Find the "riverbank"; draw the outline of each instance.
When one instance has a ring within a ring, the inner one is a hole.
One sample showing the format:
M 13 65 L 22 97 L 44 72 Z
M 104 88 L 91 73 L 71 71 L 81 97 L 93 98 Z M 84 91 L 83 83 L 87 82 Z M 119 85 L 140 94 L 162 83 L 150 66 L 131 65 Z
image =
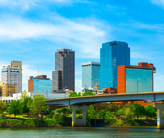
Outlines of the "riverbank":
M 11 128 L 14 127 L 58 127 L 67 126 L 71 126 L 72 120 L 71 118 L 66 118 L 62 121 L 58 119 L 0 119 L 0 128 L 11 127 Z M 117 120 L 115 123 L 111 124 L 106 124 L 106 127 L 123 127 L 140 126 L 157 126 L 157 124 L 156 120 L 152 120 L 136 119 L 130 119 L 128 120 Z
M 109 126 L 115 126 L 113 127 L 117 126 L 116 127 L 122 126 L 126 127 L 127 126 L 131 127 L 129 126 L 157 126 L 157 120 L 155 119 L 130 119 L 126 120 L 118 120 L 114 123 Z
M 62 122 L 58 121 L 60 120 L 48 119 L 1 119 L 0 122 L 0 128 L 7 127 L 55 127 L 68 126 L 72 126 L 70 125 L 71 123 L 71 119 L 68 119 L 67 117 L 66 121 Z

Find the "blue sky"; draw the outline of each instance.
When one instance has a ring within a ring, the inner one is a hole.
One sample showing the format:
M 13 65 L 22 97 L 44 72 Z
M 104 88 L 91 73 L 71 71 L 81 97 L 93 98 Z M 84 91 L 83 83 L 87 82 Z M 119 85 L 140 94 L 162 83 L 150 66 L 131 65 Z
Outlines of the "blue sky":
M 23 64 L 23 89 L 27 89 L 29 76 L 36 76 L 38 73 L 38 65 L 39 67 L 39 74 L 44 74 L 51 78 L 52 71 L 55 69 L 55 51 L 59 49 L 66 48 L 72 49 L 75 51 L 76 59 L 76 91 L 81 90 L 81 65 L 83 62 L 94 61 L 99 61 L 100 49 L 102 43 L 115 40 L 120 41 L 126 41 L 131 49 L 131 64 L 136 66 L 138 62 L 146 62 L 153 63 L 157 70 L 156 74 L 154 75 L 155 91 L 164 91 L 164 70 L 163 72 L 164 64 L 163 65 L 164 57 L 164 17 L 163 19 L 164 11 L 164 0 L 95 0 L 17 0 L 0 0 L 0 66 L 7 65 L 13 60 L 22 60 Z

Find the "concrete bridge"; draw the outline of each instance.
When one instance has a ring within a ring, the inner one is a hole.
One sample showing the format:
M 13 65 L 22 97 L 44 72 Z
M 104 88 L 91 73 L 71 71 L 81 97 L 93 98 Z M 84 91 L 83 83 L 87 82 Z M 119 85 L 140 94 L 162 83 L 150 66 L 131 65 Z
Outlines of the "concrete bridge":
M 47 104 L 50 105 L 68 105 L 72 111 L 72 126 L 86 126 L 86 110 L 87 110 L 90 108 L 82 105 L 88 105 L 96 103 L 109 102 L 114 102 L 133 101 L 147 101 L 154 102 L 154 107 L 156 107 L 158 109 L 157 125 L 158 128 L 164 128 L 164 119 L 162 119 L 162 109 L 164 108 L 164 104 L 160 103 L 155 103 L 157 102 L 164 101 L 164 92 L 142 92 L 137 93 L 119 94 L 108 95 L 90 96 L 78 97 L 66 98 L 50 100 L 47 100 Z M 77 109 L 81 109 L 83 112 L 83 119 L 80 121 L 76 119 L 76 111 Z M 78 105 L 76 106 L 69 106 L 71 105 Z

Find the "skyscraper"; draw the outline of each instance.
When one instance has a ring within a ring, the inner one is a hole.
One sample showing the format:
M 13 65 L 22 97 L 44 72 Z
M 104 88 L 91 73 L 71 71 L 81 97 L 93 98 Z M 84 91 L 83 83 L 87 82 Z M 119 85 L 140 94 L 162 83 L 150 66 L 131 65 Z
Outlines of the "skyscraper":
M 117 88 L 117 67 L 120 65 L 130 65 L 130 48 L 129 48 L 127 43 L 118 41 L 113 41 L 111 42 L 107 42 L 102 44 L 102 48 L 100 50 L 100 65 L 99 82 L 99 87 L 100 89 L 108 87 L 112 87 Z
M 69 89 L 73 91 L 75 90 L 75 52 L 71 50 L 67 49 L 62 49 L 55 52 L 55 71 L 52 72 L 52 91 L 57 91 L 65 89 L 63 88 Z
M 100 66 L 100 62 L 90 62 L 90 61 L 86 63 L 82 63 L 82 87 L 85 88 L 90 88 L 88 87 L 92 88 L 96 85 L 99 85 L 99 74 Z
M 21 93 L 22 91 L 22 62 L 20 61 L 12 61 L 11 63 L 11 67 L 9 64 L 6 68 L 4 65 L 1 70 L 2 71 L 1 74 L 2 74 L 1 77 L 1 81 L 5 83 L 3 84 L 16 84 L 17 93 Z

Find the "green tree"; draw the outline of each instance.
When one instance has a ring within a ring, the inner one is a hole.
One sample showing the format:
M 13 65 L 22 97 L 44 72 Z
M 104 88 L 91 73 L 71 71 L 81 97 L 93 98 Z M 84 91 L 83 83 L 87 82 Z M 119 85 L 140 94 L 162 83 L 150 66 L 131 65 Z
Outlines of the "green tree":
M 24 100 L 22 102 L 22 113 L 28 113 L 30 111 L 28 106 L 27 105 L 28 102 L 32 100 L 30 97 L 28 97 L 24 98 Z
M 101 110 L 99 114 L 99 117 L 103 119 L 104 119 L 106 115 L 106 111 L 105 110 Z
M 97 117 L 97 113 L 94 107 L 94 105 L 89 105 L 89 110 L 87 110 L 87 116 L 91 119 L 97 118 L 96 115 Z
M 24 100 L 25 98 L 29 97 L 28 93 L 25 89 L 21 94 L 20 100 Z
M 124 114 L 124 110 L 123 109 L 119 109 L 118 112 L 118 113 L 120 116 Z
M 101 111 L 102 110 L 106 110 L 107 109 L 107 105 L 105 104 L 97 103 L 96 105 L 95 103 L 96 110 Z
M 82 96 L 91 96 L 96 94 L 90 91 L 87 91 L 83 93 Z
M 105 123 L 107 124 L 111 124 L 116 122 L 116 120 L 114 116 L 113 116 L 111 112 L 107 111 L 105 117 Z
M 5 103 L 1 100 L 0 101 L 0 114 L 3 114 L 4 111 L 6 111 L 7 107 Z
M 80 92 L 76 93 L 78 92 L 71 92 L 69 96 L 70 97 L 80 97 L 81 95 L 81 93 Z
M 135 103 L 131 105 L 134 106 L 134 113 L 136 117 L 137 115 L 137 120 L 139 117 L 140 116 L 144 115 L 145 111 L 144 105 L 143 107 L 141 104 Z
M 62 107 L 64 108 L 57 109 L 53 112 L 56 114 L 61 113 L 65 114 L 64 115 L 69 113 L 72 112 L 68 107 Z
M 125 110 L 125 116 L 129 119 L 133 118 L 135 114 L 134 111 L 135 113 L 135 109 L 133 105 L 130 105 L 130 107 L 127 107 Z
M 148 104 L 149 105 L 145 106 L 145 113 L 147 120 L 148 118 L 149 117 L 154 117 L 155 115 L 155 109 L 152 105 Z
M 60 126 L 61 125 L 65 124 L 64 123 L 64 119 L 65 119 L 63 114 L 55 114 L 54 112 L 52 119 L 55 120 L 55 123 Z
M 107 107 L 107 111 L 114 112 L 116 113 L 119 109 L 119 105 L 115 104 L 111 102 Z
M 28 101 L 27 106 L 29 108 L 30 112 L 36 114 L 37 113 L 41 113 L 42 111 L 46 112 L 49 111 L 49 107 L 50 106 L 46 105 L 46 97 L 45 99 L 44 95 L 34 95 L 32 99 Z
M 11 101 L 8 108 L 7 109 L 7 110 L 9 114 L 14 114 L 14 116 L 15 116 L 22 113 L 22 109 L 21 102 L 20 100 L 14 100 L 12 101 Z

